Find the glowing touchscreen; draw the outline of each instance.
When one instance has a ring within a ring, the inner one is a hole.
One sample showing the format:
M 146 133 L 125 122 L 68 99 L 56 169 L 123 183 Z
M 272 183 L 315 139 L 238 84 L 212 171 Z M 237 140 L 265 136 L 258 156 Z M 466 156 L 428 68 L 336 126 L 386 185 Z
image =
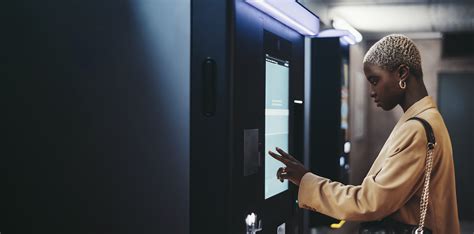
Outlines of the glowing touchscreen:
M 269 198 L 282 192 L 288 189 L 288 181 L 280 182 L 276 177 L 276 173 L 279 167 L 285 166 L 284 165 L 267 154 L 269 150 L 275 151 L 275 147 L 278 147 L 288 152 L 289 114 L 289 62 L 266 55 L 266 79 L 265 124 L 265 195 L 265 199 Z

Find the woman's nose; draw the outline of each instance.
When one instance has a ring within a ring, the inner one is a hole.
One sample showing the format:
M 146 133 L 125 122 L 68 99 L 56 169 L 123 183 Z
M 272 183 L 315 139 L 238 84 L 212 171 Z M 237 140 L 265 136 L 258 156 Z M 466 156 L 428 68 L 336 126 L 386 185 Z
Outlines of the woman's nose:
M 373 98 L 377 95 L 375 93 L 372 89 L 370 92 L 370 96 Z

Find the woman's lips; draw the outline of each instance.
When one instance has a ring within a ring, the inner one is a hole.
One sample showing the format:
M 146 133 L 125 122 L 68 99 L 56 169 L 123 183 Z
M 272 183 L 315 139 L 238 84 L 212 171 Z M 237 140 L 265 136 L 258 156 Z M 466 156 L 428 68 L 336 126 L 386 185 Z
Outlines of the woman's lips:
M 374 103 L 375 102 L 377 106 L 380 106 L 380 101 L 376 99 L 374 99 Z

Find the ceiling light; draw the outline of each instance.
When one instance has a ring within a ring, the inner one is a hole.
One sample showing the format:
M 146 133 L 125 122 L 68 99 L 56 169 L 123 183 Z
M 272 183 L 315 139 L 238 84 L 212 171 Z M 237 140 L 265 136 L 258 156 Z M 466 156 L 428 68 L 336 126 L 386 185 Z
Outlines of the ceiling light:
M 363 38 L 361 34 L 354 28 L 348 23 L 344 20 L 340 18 L 334 18 L 332 24 L 335 29 L 344 30 L 345 30 L 351 33 L 349 34 L 352 34 L 355 41 L 354 44 L 359 42 L 362 41 Z M 348 38 L 351 40 L 352 40 L 352 38 Z
M 319 18 L 308 10 L 295 0 L 244 0 L 249 4 L 272 17 L 291 28 L 303 35 L 310 36 L 316 35 L 319 31 Z

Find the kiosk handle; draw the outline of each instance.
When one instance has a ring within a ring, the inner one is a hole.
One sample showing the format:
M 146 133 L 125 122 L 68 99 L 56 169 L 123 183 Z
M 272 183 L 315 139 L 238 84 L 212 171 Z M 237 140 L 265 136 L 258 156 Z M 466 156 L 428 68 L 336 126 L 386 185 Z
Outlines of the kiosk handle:
M 203 79 L 202 88 L 203 91 L 202 96 L 203 107 L 202 111 L 205 116 L 210 117 L 214 116 L 216 108 L 216 99 L 215 101 L 216 93 L 216 77 L 217 71 L 216 73 L 217 68 L 215 60 L 209 57 L 207 57 L 202 64 L 202 75 Z

